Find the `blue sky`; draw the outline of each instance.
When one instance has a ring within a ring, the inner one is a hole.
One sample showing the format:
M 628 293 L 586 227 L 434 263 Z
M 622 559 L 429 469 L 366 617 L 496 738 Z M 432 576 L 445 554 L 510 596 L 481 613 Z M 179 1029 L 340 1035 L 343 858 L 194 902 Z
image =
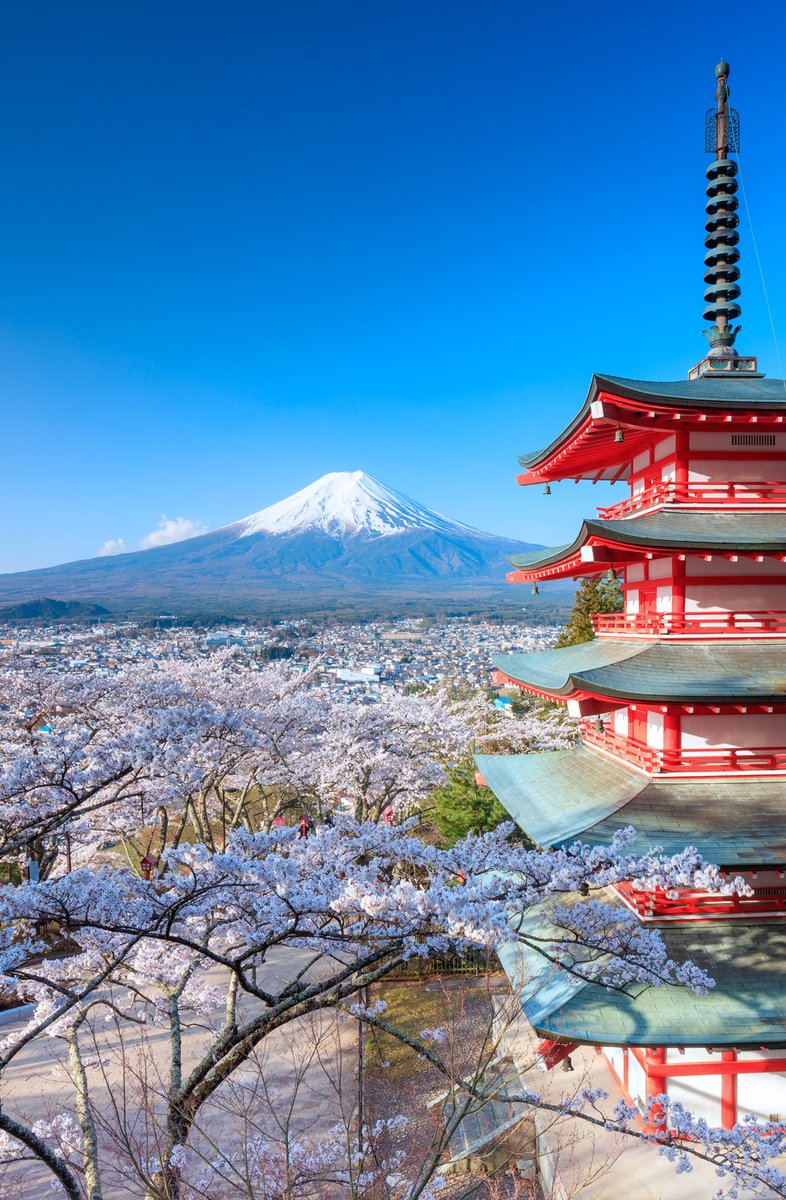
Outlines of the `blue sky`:
M 774 317 L 786 353 L 785 159 L 782 150 L 783 5 L 754 1 L 727 17 L 703 3 L 534 5 L 518 0 L 416 0 L 114 4 L 29 1 L 0 10 L 0 385 L 3 394 L 0 570 L 17 570 L 91 555 L 109 538 L 135 548 L 167 516 L 215 527 L 257 510 L 331 470 L 364 470 L 457 519 L 530 541 L 564 541 L 608 491 L 562 484 L 549 499 L 515 485 L 516 455 L 549 441 L 580 406 L 593 370 L 641 378 L 679 379 L 702 355 L 703 120 L 720 55 L 730 59 L 732 103 L 741 110 L 743 173 Z M 741 351 L 757 354 L 768 375 L 780 373 L 749 232 L 743 219 Z

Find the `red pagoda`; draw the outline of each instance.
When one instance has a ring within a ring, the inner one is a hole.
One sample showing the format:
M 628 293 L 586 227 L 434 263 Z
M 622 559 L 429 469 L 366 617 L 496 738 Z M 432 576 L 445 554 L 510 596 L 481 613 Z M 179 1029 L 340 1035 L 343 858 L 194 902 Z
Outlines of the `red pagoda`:
M 731 1126 L 749 1112 L 764 1120 L 786 1121 L 786 524 L 786 381 L 765 379 L 735 348 L 739 316 L 737 183 L 738 117 L 728 103 L 728 63 L 717 66 L 716 105 L 707 113 L 707 149 L 715 155 L 707 171 L 705 309 L 709 352 L 683 382 L 655 383 L 595 375 L 580 413 L 547 448 L 523 458 L 519 484 L 548 486 L 559 479 L 627 481 L 629 496 L 584 522 L 573 543 L 516 557 L 509 581 L 534 585 L 561 578 L 613 572 L 622 584 L 623 612 L 594 617 L 594 641 L 541 653 L 501 655 L 495 659 L 496 682 L 565 705 L 581 721 L 582 743 L 573 749 L 537 754 L 477 757 L 481 775 L 522 829 L 542 847 L 607 844 L 624 827 L 636 828 L 636 853 L 657 846 L 672 854 L 691 844 L 731 877 L 743 876 L 749 895 L 644 892 L 620 885 L 611 899 L 659 928 L 673 959 L 691 958 L 712 974 L 717 986 L 705 997 L 667 986 L 627 997 L 567 976 L 557 979 L 535 955 L 511 948 L 508 972 L 528 979 L 521 1006 L 539 1037 L 545 1064 L 553 1066 L 579 1044 L 601 1047 L 624 1092 L 644 1109 L 647 1097 L 665 1092 L 714 1125 Z

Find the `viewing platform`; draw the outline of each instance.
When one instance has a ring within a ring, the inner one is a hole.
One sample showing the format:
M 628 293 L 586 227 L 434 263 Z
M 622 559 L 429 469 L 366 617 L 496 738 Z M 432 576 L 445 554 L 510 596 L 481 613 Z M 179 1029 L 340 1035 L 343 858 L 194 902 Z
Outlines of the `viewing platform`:
M 757 774 L 786 773 L 786 747 L 683 747 L 675 749 L 661 749 L 646 744 L 637 739 L 619 734 L 605 725 L 601 730 L 592 722 L 581 722 L 580 727 L 584 744 L 609 754 L 618 760 L 648 774 L 667 772 L 679 774 L 700 775 L 746 772 Z
M 596 510 L 602 520 L 620 519 L 635 513 L 640 514 L 670 505 L 674 505 L 704 508 L 732 508 L 739 507 L 772 510 L 786 509 L 786 484 L 777 482 L 763 483 L 748 481 L 728 481 L 678 484 L 671 481 L 665 481 L 643 488 L 611 506 L 598 506 Z
M 603 638 L 628 638 L 633 635 L 655 639 L 666 637 L 672 638 L 705 640 L 720 638 L 786 638 L 786 612 L 757 612 L 618 613 L 608 614 L 592 614 L 591 619 L 595 634 Z

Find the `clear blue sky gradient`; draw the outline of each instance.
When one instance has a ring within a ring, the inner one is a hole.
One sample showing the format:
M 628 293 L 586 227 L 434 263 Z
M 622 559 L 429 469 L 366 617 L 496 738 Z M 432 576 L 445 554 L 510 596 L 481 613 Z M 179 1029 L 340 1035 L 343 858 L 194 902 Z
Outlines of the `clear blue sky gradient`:
M 582 403 L 592 370 L 642 378 L 679 379 L 702 355 L 703 118 L 713 96 L 715 62 L 730 59 L 732 103 L 741 110 L 743 172 L 776 324 L 786 349 L 786 246 L 784 240 L 783 72 L 786 13 L 781 3 L 755 2 L 729 10 L 671 0 L 657 5 L 442 0 L 72 3 L 28 1 L 0 12 L 0 383 L 3 394 L 0 569 L 12 571 L 92 555 L 105 539 L 122 537 L 131 548 L 167 513 L 217 527 L 273 502 L 327 471 L 362 469 L 461 521 L 531 541 L 564 541 L 609 490 L 562 483 L 549 499 L 515 485 L 516 455 L 549 441 Z M 757 353 L 769 376 L 780 372 L 747 223 L 742 216 L 742 352 Z

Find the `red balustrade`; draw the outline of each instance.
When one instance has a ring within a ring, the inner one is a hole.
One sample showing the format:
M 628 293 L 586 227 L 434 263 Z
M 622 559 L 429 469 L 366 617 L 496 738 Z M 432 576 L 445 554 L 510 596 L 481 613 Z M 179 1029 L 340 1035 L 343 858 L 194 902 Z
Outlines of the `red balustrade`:
M 786 636 L 786 612 L 764 611 L 746 612 L 689 612 L 682 614 L 643 612 L 633 613 L 593 614 L 591 618 L 595 632 L 602 636 L 624 636 L 632 634 L 656 637 L 668 636 L 691 637 L 724 636 L 730 637 L 741 636 Z
M 782 747 L 694 747 L 666 750 L 652 747 L 635 739 L 618 734 L 606 725 L 599 729 L 594 722 L 579 722 L 584 743 L 599 748 L 649 773 L 676 772 L 696 773 L 727 772 L 759 772 L 786 771 L 786 748 Z
M 659 888 L 649 891 L 637 890 L 630 882 L 613 885 L 615 889 L 630 906 L 644 919 L 672 919 L 692 920 L 719 917 L 742 916 L 767 914 L 780 915 L 786 913 L 786 886 L 772 886 L 757 888 L 751 896 L 725 895 L 692 889 L 679 889 L 671 893 Z
M 714 506 L 739 506 L 759 505 L 786 507 L 786 483 L 761 483 L 746 481 L 730 481 L 680 484 L 670 481 L 663 481 L 644 489 L 611 506 L 596 508 L 601 519 L 616 519 L 644 509 L 655 508 L 668 504 L 684 504 Z

